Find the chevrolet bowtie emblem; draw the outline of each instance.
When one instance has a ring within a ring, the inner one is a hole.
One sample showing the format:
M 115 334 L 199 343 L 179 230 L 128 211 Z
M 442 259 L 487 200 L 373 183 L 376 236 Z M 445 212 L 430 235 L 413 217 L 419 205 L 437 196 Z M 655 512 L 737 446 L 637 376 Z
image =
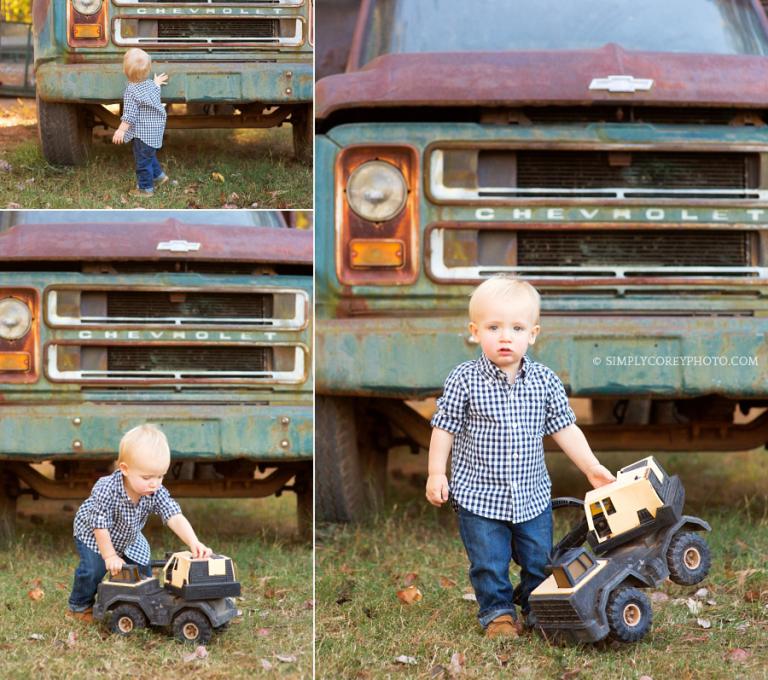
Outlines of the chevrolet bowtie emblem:
M 649 91 L 653 85 L 653 79 L 641 79 L 628 75 L 611 75 L 604 78 L 595 78 L 590 82 L 589 90 L 606 90 L 613 93 L 633 93 L 639 91 Z
M 173 240 L 169 241 L 158 243 L 157 248 L 158 251 L 183 252 L 188 252 L 199 251 L 201 246 L 200 242 L 191 242 L 184 240 Z

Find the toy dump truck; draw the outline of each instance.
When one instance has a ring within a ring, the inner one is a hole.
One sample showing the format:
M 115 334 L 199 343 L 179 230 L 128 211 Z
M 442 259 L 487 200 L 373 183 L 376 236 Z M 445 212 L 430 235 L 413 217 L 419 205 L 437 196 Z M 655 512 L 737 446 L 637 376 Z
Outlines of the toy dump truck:
M 711 530 L 709 524 L 698 518 L 682 514 L 685 494 L 679 478 L 667 474 L 652 456 L 621 469 L 615 482 L 586 493 L 584 502 L 570 498 L 554 499 L 553 508 L 583 506 L 586 516 L 555 547 L 550 565 L 551 575 L 530 594 L 530 606 L 540 630 L 547 638 L 580 642 L 595 642 L 607 637 L 626 642 L 638 641 L 649 631 L 652 621 L 651 600 L 639 588 L 656 587 L 668 578 L 681 585 L 692 585 L 704 580 L 710 568 L 710 549 L 698 532 Z M 592 552 L 582 545 L 586 540 Z
M 142 576 L 137 565 L 124 565 L 121 572 L 99 585 L 93 611 L 94 619 L 107 621 L 112 632 L 126 636 L 147 625 L 170 628 L 177 639 L 183 642 L 206 644 L 214 630 L 221 630 L 238 613 L 232 598 L 240 595 L 241 589 L 230 557 L 215 554 L 208 558 L 195 559 L 189 551 L 173 553 L 166 561 L 152 561 L 152 567 L 162 567 L 160 578 Z

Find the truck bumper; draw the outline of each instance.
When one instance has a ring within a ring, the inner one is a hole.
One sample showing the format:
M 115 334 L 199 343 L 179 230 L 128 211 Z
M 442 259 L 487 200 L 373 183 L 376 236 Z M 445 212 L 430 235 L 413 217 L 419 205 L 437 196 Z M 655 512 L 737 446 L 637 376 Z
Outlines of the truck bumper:
M 311 459 L 312 453 L 312 406 L 207 405 L 121 404 L 89 404 L 78 405 L 0 405 L 0 460 L 42 461 L 48 459 L 103 459 L 116 457 L 120 437 L 130 428 L 148 422 L 157 424 L 167 435 L 174 459 L 208 461 L 241 458 L 280 462 Z
M 308 103 L 312 101 L 312 64 L 295 62 L 243 62 L 211 64 L 154 61 L 152 73 L 168 73 L 170 82 L 162 88 L 162 101 L 167 102 L 223 102 L 236 103 L 259 102 L 274 104 Z M 38 65 L 36 71 L 37 94 L 41 99 L 52 102 L 113 103 L 122 101 L 126 81 L 121 64 L 65 64 L 50 62 Z
M 572 396 L 616 398 L 645 396 L 664 398 L 685 398 L 714 393 L 734 398 L 765 398 L 768 394 L 768 318 L 752 317 L 591 316 L 573 317 L 546 316 L 541 319 L 541 334 L 527 354 L 550 367 L 560 376 Z M 459 316 L 409 317 L 394 318 L 394 314 L 383 318 L 318 319 L 316 323 L 317 393 L 417 399 L 441 394 L 445 377 L 456 364 L 479 357 L 479 346 L 468 342 L 467 319 Z

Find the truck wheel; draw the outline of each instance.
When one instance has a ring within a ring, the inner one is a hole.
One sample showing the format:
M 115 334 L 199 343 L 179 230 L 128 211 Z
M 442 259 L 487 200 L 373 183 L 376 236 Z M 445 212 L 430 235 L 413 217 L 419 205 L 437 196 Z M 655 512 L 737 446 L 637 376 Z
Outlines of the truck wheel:
M 706 577 L 709 571 L 711 563 L 711 556 L 709 547 L 705 539 L 697 533 L 690 531 L 680 531 L 673 536 L 666 554 L 668 568 L 670 573 L 670 579 L 674 582 L 681 585 L 693 585 L 698 583 Z
M 386 478 L 386 456 L 374 451 L 372 447 L 359 447 L 354 410 L 351 399 L 316 396 L 316 458 L 317 510 L 318 518 L 325 521 L 342 522 L 359 521 L 381 505 Z
M 43 101 L 37 96 L 37 103 L 39 135 L 43 154 L 47 161 L 56 165 L 84 165 L 90 156 L 92 129 L 86 111 L 77 105 Z
M 205 615 L 198 611 L 192 610 L 184 610 L 175 617 L 173 621 L 173 633 L 178 640 L 189 643 L 206 644 L 210 639 L 212 632 L 212 628 L 210 623 Z
M 633 587 L 620 587 L 611 594 L 609 598 L 606 613 L 611 635 L 614 639 L 624 642 L 633 642 L 641 639 L 650 628 L 652 621 L 652 610 L 650 600 L 643 592 Z
M 0 546 L 4 546 L 12 542 L 15 537 L 16 520 L 17 514 L 18 480 L 15 474 L 5 469 L 0 464 Z
M 295 110 L 291 113 L 291 117 L 293 144 L 295 158 L 301 162 L 306 163 L 311 163 L 313 152 L 313 125 L 312 110 L 311 106 L 307 105 Z
M 112 612 L 110 620 L 110 628 L 112 632 L 124 636 L 132 634 L 135 630 L 147 627 L 147 618 L 138 606 L 131 604 L 123 604 L 115 608 Z

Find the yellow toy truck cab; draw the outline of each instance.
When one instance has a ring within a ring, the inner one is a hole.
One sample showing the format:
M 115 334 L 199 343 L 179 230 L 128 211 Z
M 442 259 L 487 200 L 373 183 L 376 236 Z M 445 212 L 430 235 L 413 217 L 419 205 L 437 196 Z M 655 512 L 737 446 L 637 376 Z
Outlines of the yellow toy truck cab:
M 229 557 L 221 555 L 213 555 L 209 558 L 195 558 L 188 550 L 172 554 L 165 564 L 162 571 L 162 585 L 175 594 L 189 600 L 195 600 L 226 597 L 232 597 L 240 595 L 240 585 L 237 581 L 233 562 Z

